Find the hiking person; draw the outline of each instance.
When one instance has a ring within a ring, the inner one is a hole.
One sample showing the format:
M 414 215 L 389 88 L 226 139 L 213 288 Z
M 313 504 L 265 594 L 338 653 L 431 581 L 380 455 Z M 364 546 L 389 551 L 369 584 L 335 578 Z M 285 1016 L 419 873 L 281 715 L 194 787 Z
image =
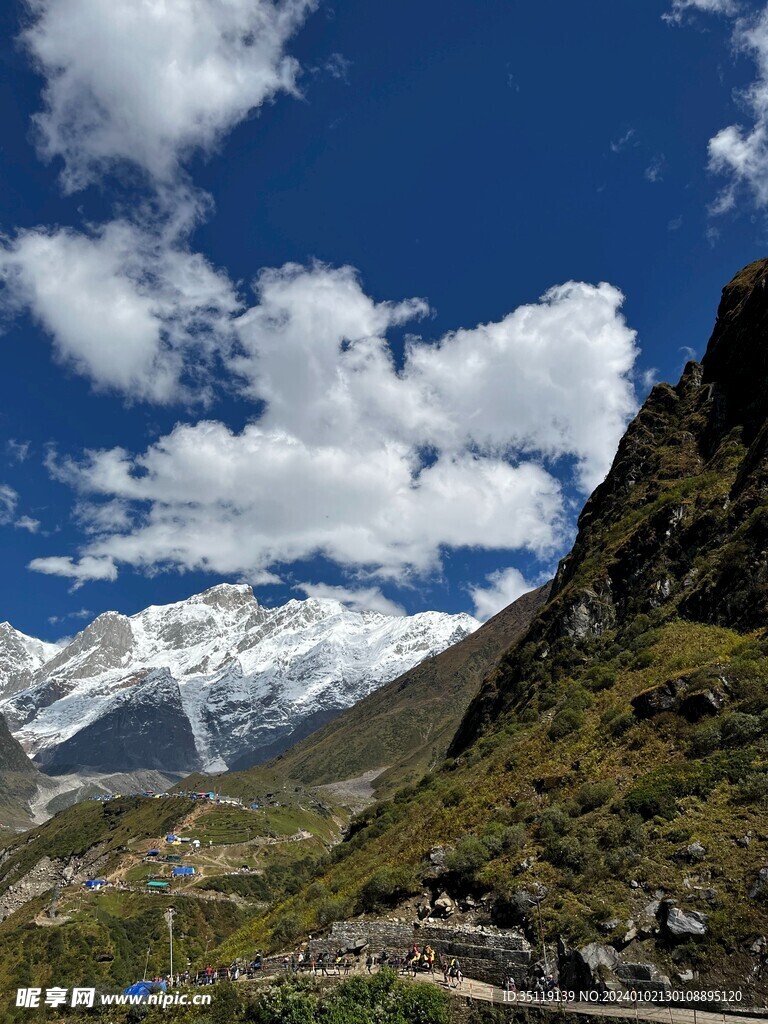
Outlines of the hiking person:
M 463 977 L 458 959 L 454 957 L 452 957 L 449 966 L 449 977 L 454 984 L 450 987 L 457 988 L 455 987 L 461 988 L 463 983 Z
M 338 949 L 336 953 L 335 961 L 336 973 L 340 976 L 341 972 L 341 968 L 344 956 L 344 950 Z
M 435 951 L 429 943 L 425 948 L 426 968 L 432 974 L 434 974 Z
M 367 973 L 371 976 L 374 961 L 371 953 L 369 952 L 366 958 L 366 965 Z
M 326 966 L 325 960 L 325 956 L 322 952 L 318 957 L 317 962 L 317 967 L 324 978 L 329 976 Z
M 449 962 L 447 956 L 444 954 L 440 954 L 440 964 L 443 975 L 445 985 L 449 987 Z

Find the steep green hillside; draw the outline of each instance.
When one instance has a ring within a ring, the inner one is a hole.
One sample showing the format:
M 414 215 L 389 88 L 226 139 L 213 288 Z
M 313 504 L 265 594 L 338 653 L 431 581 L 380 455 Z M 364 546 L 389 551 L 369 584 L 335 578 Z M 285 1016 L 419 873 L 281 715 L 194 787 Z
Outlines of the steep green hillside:
M 401 784 L 417 780 L 441 762 L 467 707 L 487 672 L 494 666 L 502 652 L 522 636 L 549 594 L 549 584 L 522 596 L 464 640 L 385 685 L 267 765 L 215 778 L 217 788 L 246 798 L 279 786 L 288 778 L 309 785 L 337 782 L 380 770 L 372 784 L 378 797 L 389 795 Z M 194 776 L 183 785 L 205 787 L 210 782 L 203 776 Z
M 24 919 L 14 916 L 0 924 L 0 988 L 6 997 L 19 986 L 97 985 L 113 991 L 142 977 L 147 963 L 149 975 L 168 973 L 168 928 L 163 916 L 169 902 L 156 895 L 125 892 L 104 892 L 86 899 L 64 897 L 58 905 L 59 918 L 45 921 L 46 899 L 37 899 Z M 230 902 L 175 899 L 174 957 L 177 964 L 202 963 L 207 951 L 221 942 L 243 922 L 245 912 Z
M 28 827 L 30 823 L 29 802 L 34 796 L 37 790 L 38 771 L 10 732 L 4 717 L 0 716 L 0 842 L 13 835 L 16 829 Z
M 689 363 L 678 386 L 658 385 L 626 433 L 609 476 L 585 505 L 574 549 L 561 565 L 548 602 L 523 639 L 503 656 L 472 703 L 441 769 L 363 814 L 310 890 L 249 925 L 227 944 L 230 951 L 269 939 L 276 945 L 337 917 L 391 905 L 427 884 L 435 892 L 489 894 L 490 917 L 498 923 L 522 925 L 538 941 L 529 898 L 539 896 L 545 937 L 579 945 L 599 939 L 633 961 L 657 963 L 668 974 L 697 970 L 708 984 L 723 981 L 765 992 L 761 971 L 768 860 L 768 634 L 768 351 L 764 342 L 768 311 L 768 260 L 743 270 L 724 292 L 717 325 L 702 365 Z M 435 868 L 426 857 L 437 844 L 450 847 L 444 868 Z

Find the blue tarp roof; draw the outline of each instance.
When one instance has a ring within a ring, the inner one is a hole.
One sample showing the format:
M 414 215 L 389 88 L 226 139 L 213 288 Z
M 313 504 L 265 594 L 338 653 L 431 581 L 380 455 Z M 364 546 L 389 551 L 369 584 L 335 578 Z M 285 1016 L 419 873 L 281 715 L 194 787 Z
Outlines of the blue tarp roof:
M 153 849 L 146 852 L 148 856 L 159 855 L 160 851 L 156 849 Z
M 194 875 L 195 871 L 194 867 L 188 866 L 183 866 L 181 867 L 176 867 L 172 869 L 172 875 Z
M 145 996 L 155 992 L 164 992 L 168 989 L 165 982 L 140 981 L 128 987 L 124 991 L 124 995 L 134 995 Z

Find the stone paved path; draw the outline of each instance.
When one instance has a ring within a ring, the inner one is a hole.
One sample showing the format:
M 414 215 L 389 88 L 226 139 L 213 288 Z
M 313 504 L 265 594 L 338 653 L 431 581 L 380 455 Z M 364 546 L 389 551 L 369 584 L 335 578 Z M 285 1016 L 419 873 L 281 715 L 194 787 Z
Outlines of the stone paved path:
M 762 1016 L 755 1012 L 714 1012 L 674 1005 L 661 1005 L 650 1003 L 600 1003 L 547 1001 L 532 1003 L 523 1001 L 505 1002 L 502 989 L 476 980 L 465 978 L 462 987 L 450 990 L 452 997 L 470 999 L 502 1005 L 516 1005 L 522 1008 L 542 1008 L 554 1014 L 565 1012 L 596 1016 L 659 1022 L 663 1024 L 738 1024 L 751 1020 L 755 1024 L 768 1024 L 768 1013 Z M 438 984 L 441 988 L 445 987 L 441 976 L 419 975 L 415 980 L 419 982 Z

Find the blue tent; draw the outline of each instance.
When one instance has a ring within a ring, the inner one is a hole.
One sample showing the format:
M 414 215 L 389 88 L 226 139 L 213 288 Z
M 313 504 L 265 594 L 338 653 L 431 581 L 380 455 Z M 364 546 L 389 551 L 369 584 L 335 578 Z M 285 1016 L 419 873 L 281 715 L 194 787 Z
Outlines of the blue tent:
M 182 866 L 180 867 L 176 867 L 172 869 L 172 875 L 177 876 L 195 875 L 195 868 L 190 866 Z
M 85 882 L 84 884 L 86 888 L 93 889 L 97 889 L 101 887 L 106 884 L 106 879 L 93 879 Z
M 147 856 L 158 856 L 160 852 L 160 851 L 156 849 L 152 849 L 147 851 Z
M 167 986 L 165 982 L 140 981 L 128 987 L 124 991 L 125 995 L 143 996 L 145 997 L 153 993 L 162 992 L 166 992 Z

